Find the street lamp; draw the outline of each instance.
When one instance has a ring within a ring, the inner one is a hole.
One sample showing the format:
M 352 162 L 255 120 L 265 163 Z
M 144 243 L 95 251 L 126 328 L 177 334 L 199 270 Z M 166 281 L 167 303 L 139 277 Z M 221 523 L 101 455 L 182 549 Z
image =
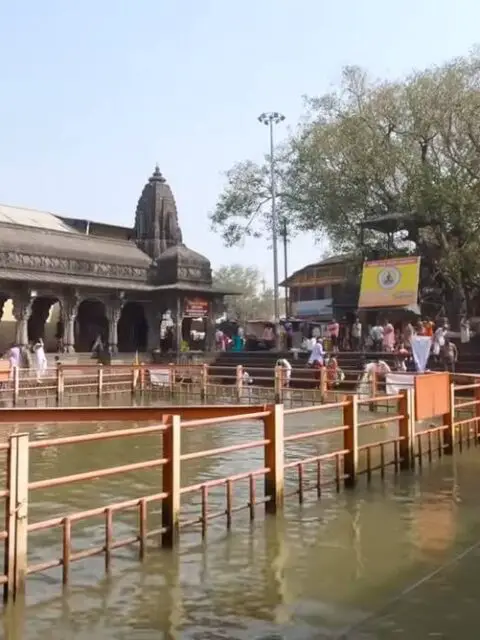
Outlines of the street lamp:
M 285 120 L 285 116 L 278 112 L 268 112 L 261 114 L 258 118 L 259 122 L 269 127 L 270 135 L 270 167 L 271 189 L 271 194 L 272 212 L 271 210 L 272 226 L 273 264 L 274 290 L 274 317 L 277 339 L 278 340 L 279 308 L 278 283 L 278 252 L 277 241 L 278 223 L 276 205 L 276 192 L 275 169 L 274 146 L 274 136 L 273 134 L 274 126 Z

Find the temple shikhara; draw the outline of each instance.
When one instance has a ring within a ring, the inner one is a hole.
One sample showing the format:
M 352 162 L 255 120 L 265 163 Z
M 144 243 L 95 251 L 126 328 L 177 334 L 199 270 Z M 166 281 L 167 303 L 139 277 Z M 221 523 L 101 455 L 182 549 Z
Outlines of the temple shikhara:
M 208 348 L 213 340 L 215 315 L 222 306 L 224 292 L 214 289 L 211 266 L 207 258 L 190 249 L 183 242 L 174 195 L 157 166 L 144 188 L 138 201 L 133 228 L 124 227 L 54 215 L 50 213 L 0 205 L 0 354 L 14 342 L 22 346 L 43 337 L 48 351 L 62 350 L 69 353 L 89 351 L 98 336 L 115 352 L 145 351 L 161 347 L 177 349 L 182 339 L 189 343 L 192 335 L 192 321 L 201 326 L 198 335 L 206 335 L 195 348 Z

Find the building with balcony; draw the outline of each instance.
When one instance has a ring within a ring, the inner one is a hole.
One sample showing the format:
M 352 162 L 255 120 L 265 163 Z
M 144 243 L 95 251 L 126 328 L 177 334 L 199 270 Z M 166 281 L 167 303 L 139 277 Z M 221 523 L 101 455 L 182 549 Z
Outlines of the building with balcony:
M 355 257 L 347 254 L 343 254 L 325 259 L 316 263 L 310 264 L 295 272 L 280 285 L 289 289 L 290 315 L 296 318 L 320 322 L 329 321 L 333 316 L 338 318 L 353 315 L 357 308 L 359 288 L 359 280 L 357 276 Z

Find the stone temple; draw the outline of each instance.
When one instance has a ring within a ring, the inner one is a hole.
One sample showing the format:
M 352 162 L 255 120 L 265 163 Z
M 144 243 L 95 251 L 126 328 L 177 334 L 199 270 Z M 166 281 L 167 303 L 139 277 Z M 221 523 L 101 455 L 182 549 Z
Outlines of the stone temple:
M 200 348 L 209 349 L 213 340 L 215 315 L 222 309 L 224 293 L 213 286 L 211 265 L 207 258 L 188 248 L 183 243 L 174 195 L 157 166 L 144 188 L 138 201 L 133 228 L 64 217 L 44 212 L 0 205 L 0 354 L 14 342 L 22 346 L 43 337 L 48 351 L 62 350 L 69 353 L 89 351 L 98 336 L 115 352 L 142 352 L 159 347 L 163 328 L 168 323 L 173 342 L 172 347 L 178 349 L 182 339 L 190 341 L 192 324 L 201 327 L 198 336 L 205 335 Z

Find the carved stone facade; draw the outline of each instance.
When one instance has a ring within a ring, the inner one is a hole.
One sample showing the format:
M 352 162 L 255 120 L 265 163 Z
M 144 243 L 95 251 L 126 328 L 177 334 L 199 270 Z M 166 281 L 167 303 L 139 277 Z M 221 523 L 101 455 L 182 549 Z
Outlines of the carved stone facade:
M 212 272 L 209 259 L 183 245 L 177 210 L 172 191 L 157 167 L 144 188 L 138 202 L 133 229 L 97 223 L 73 224 L 72 219 L 26 210 L 23 222 L 18 208 L 12 208 L 12 213 L 3 219 L 0 211 L 0 318 L 6 299 L 13 299 L 11 324 L 15 324 L 15 341 L 24 346 L 29 342 L 29 319 L 33 309 L 35 320 L 30 323 L 40 337 L 55 300 L 59 302 L 56 336 L 66 352 L 73 352 L 78 341 L 79 323 L 85 321 L 85 314 L 79 313 L 82 302 L 96 300 L 103 304 L 102 330 L 113 353 L 118 350 L 118 327 L 120 319 L 125 322 L 121 312 L 129 302 L 140 304 L 144 312 L 143 322 L 148 326 L 146 343 L 149 349 L 159 347 L 161 318 L 167 309 L 171 310 L 174 321 L 177 347 L 180 343 L 185 298 L 199 297 L 209 306 L 208 333 L 210 343 L 214 316 L 213 306 L 224 296 L 212 287 Z M 34 213 L 38 213 L 39 225 L 35 226 Z M 43 304 L 37 303 L 40 297 L 44 298 Z M 89 337 L 82 344 L 89 342 Z
M 0 267 L 7 268 L 25 269 L 30 271 L 56 273 L 84 276 L 95 276 L 105 278 L 114 278 L 124 280 L 135 280 L 141 282 L 147 282 L 148 270 L 128 265 L 122 265 L 84 260 L 66 259 L 6 251 L 0 251 Z

